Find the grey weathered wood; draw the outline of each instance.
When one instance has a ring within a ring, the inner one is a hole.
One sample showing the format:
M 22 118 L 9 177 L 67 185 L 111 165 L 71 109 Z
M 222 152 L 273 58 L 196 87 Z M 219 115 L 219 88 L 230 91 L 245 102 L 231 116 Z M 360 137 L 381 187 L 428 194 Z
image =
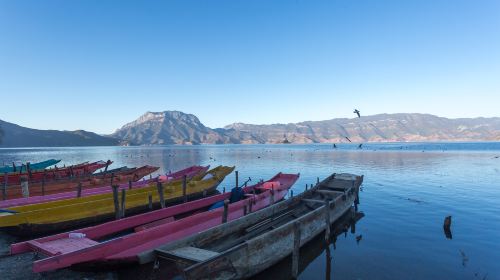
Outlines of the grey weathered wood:
M 325 218 L 325 240 L 328 245 L 330 241 L 330 223 L 331 225 L 330 216 L 330 201 L 325 201 L 325 208 L 324 212 Z
M 129 180 L 128 183 L 129 190 L 133 189 L 132 188 L 132 180 Z
M 77 186 L 77 197 L 80 198 L 82 193 L 82 184 L 80 181 Z
M 226 188 L 224 186 L 223 188 L 223 193 L 227 192 L 226 191 Z
M 322 204 L 326 201 L 322 200 L 316 199 L 308 199 L 305 198 L 301 199 L 302 201 L 312 203 L 317 203 Z
M 165 208 L 164 190 L 164 189 L 163 185 L 159 180 L 157 183 L 157 189 L 159 197 L 160 203 L 160 205 L 162 209 Z
M 150 192 L 148 195 L 148 206 L 149 210 L 153 210 L 152 194 Z
M 318 194 L 319 193 L 335 196 L 341 194 L 343 194 L 343 192 L 339 191 L 323 190 L 317 190 Z
M 226 223 L 228 218 L 228 212 L 229 200 L 225 199 L 227 200 L 224 200 L 224 206 L 222 219 L 222 223 Z
M 247 204 L 245 204 L 243 208 L 243 213 L 245 217 L 247 214 Z
M 235 187 L 239 187 L 239 171 L 235 171 Z
M 121 218 L 125 217 L 126 209 L 126 191 L 127 190 L 123 189 L 121 191 L 121 212 L 120 214 Z
M 190 246 L 185 247 L 179 248 L 173 250 L 167 251 L 159 249 L 155 251 L 159 254 L 157 255 L 170 259 L 178 259 L 182 261 L 186 260 L 193 262 L 200 262 L 208 260 L 221 254 L 220 253 Z
M 197 248 L 203 248 L 219 252 L 219 255 L 205 261 L 196 263 L 184 269 L 183 274 L 186 279 L 196 279 L 203 278 L 209 270 L 214 279 L 243 279 L 252 276 L 280 260 L 293 253 L 294 245 L 294 222 L 300 222 L 301 235 L 300 243 L 304 244 L 312 238 L 324 232 L 325 228 L 325 207 L 309 208 L 307 204 L 301 203 L 302 199 L 320 198 L 320 194 L 314 191 L 320 186 L 323 190 L 329 182 L 325 179 L 318 186 L 314 186 L 310 192 L 298 194 L 294 199 L 285 200 L 250 214 L 243 219 L 237 219 L 185 238 L 160 246 L 159 249 L 168 251 L 183 247 L 196 245 Z M 349 195 L 345 202 L 340 196 L 335 198 L 336 207 L 330 209 L 331 215 L 329 221 L 333 222 L 350 209 L 354 199 L 354 195 Z M 155 257 L 155 251 L 140 253 L 138 257 L 141 264 L 153 261 Z M 291 212 L 280 219 L 275 218 L 286 212 Z M 324 200 L 316 199 L 321 202 L 320 206 L 324 205 Z M 262 262 L 263 259 L 272 261 Z M 252 228 L 251 232 L 246 230 Z
M 22 193 L 23 197 L 28 197 L 30 196 L 29 191 L 29 181 L 27 177 L 23 176 L 21 176 L 20 179 Z
M 113 186 L 114 174 L 114 173 L 111 174 L 110 185 Z M 103 176 L 105 176 L 104 174 Z
M 294 238 L 293 248 L 292 257 L 292 278 L 296 279 L 298 277 L 299 267 L 300 247 L 301 231 L 299 222 L 295 222 L 293 226 L 294 232 L 293 236 Z
M 290 190 L 290 197 L 293 198 L 293 190 Z
M 112 186 L 113 194 L 113 200 L 115 212 L 115 217 L 117 220 L 120 219 L 120 210 L 119 205 L 118 190 L 118 186 L 116 185 L 114 186 Z
M 187 175 L 184 175 L 183 178 L 182 188 L 183 202 L 187 202 Z
M 42 187 L 41 185 L 42 191 L 42 196 L 46 195 L 45 194 L 45 188 L 46 174 L 46 170 L 44 170 L 44 172 L 42 180 Z
M 275 203 L 275 198 L 274 194 L 275 196 L 274 185 L 271 189 L 271 194 L 270 199 L 271 205 Z
M 4 180 L 2 192 L 2 199 L 5 200 L 7 199 L 7 194 L 8 178 L 8 174 L 6 173 L 4 173 Z

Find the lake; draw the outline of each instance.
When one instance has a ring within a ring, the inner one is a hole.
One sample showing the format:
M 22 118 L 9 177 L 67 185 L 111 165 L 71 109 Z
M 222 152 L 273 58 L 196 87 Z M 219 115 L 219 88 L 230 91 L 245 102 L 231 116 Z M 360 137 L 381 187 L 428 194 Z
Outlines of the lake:
M 317 176 L 321 179 L 332 173 L 349 172 L 365 176 L 358 209 L 366 215 L 356 223 L 355 233 L 341 234 L 327 252 L 324 246 L 314 247 L 314 257 L 305 264 L 299 278 L 306 279 L 500 279 L 500 268 L 497 263 L 500 252 L 500 143 L 382 143 L 378 144 L 364 144 L 360 150 L 355 144 L 338 145 L 337 149 L 325 144 L 303 145 L 213 145 L 191 146 L 115 147 L 0 149 L 0 163 L 39 161 L 51 158 L 62 159 L 61 164 L 72 164 L 87 161 L 111 159 L 115 163 L 110 167 L 150 165 L 161 166 L 160 172 L 174 171 L 190 165 L 235 165 L 240 174 L 240 182 L 249 177 L 255 182 L 259 179 L 268 179 L 278 172 L 300 173 L 300 179 L 292 188 L 295 194 L 303 191 L 306 184 L 315 183 Z M 446 237 L 443 230 L 443 220 L 448 214 L 452 216 L 451 239 Z M 234 175 L 230 175 L 219 187 L 228 189 L 234 185 Z

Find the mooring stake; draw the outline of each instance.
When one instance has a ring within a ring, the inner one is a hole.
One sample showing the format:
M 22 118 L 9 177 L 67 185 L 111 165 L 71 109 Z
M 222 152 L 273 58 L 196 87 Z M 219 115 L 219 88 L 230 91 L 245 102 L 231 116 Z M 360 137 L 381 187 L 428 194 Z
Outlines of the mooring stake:
M 162 184 L 159 180 L 157 183 L 157 188 L 159 196 L 160 201 L 160 205 L 162 209 L 165 208 L 164 191 L 164 189 Z
M 118 187 L 119 186 L 115 185 L 113 187 L 112 185 L 113 194 L 113 198 L 115 213 L 115 217 L 117 220 L 120 219 L 120 211 L 119 204 L 118 191 Z

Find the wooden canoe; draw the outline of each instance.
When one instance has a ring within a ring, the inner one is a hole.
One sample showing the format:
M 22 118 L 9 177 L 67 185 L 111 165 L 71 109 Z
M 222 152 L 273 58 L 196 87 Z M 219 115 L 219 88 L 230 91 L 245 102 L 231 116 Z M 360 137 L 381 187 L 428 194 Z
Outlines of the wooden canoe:
M 0 209 L 47 202 L 78 197 L 77 196 L 78 194 L 77 190 L 72 191 L 41 196 L 34 196 L 23 198 L 12 199 L 0 201 Z M 189 180 L 196 176 L 204 175 L 210 166 L 192 166 L 169 174 L 167 178 L 170 181 L 178 181 L 182 180 L 185 174 Z M 156 182 L 159 179 L 156 177 L 145 180 L 144 179 L 140 181 L 123 183 L 119 185 L 119 190 L 124 189 L 133 189 L 145 187 Z M 112 189 L 110 185 L 107 186 L 83 189 L 81 193 L 82 197 L 100 194 L 111 193 Z
M 49 169 L 34 171 L 30 169 L 28 170 L 24 169 L 24 172 L 0 173 L 0 184 L 4 184 L 8 186 L 21 184 L 21 178 L 24 178 L 30 182 L 41 182 L 43 181 L 48 182 L 59 179 L 80 177 L 89 176 L 97 170 L 102 168 L 106 168 L 113 162 L 108 160 L 107 162 L 99 161 L 90 163 L 86 162 L 61 168 L 57 168 L 57 167 Z
M 62 160 L 50 159 L 48 160 L 36 163 L 28 163 L 30 166 L 31 170 L 35 171 L 38 170 L 42 170 L 56 164 L 60 162 Z M 0 173 L 4 173 L 21 172 L 26 171 L 26 165 L 24 164 L 17 166 L 13 162 L 12 166 L 8 166 L 0 167 Z
M 154 252 L 146 252 L 139 256 L 141 263 L 151 262 L 157 258 L 163 258 L 176 263 L 181 268 L 183 279 L 243 279 L 253 276 L 281 260 L 323 232 L 327 228 L 329 233 L 330 225 L 350 209 L 357 199 L 362 181 L 362 176 L 347 174 L 333 174 L 311 189 L 297 196 L 236 221 L 221 225 L 200 233 L 157 248 Z
M 138 254 L 153 250 L 156 246 L 205 230 L 222 223 L 222 214 L 225 208 L 218 208 L 207 211 L 207 208 L 215 203 L 229 199 L 232 195 L 232 191 L 222 194 L 135 216 L 84 229 L 15 244 L 11 245 L 11 254 L 16 254 L 32 251 L 39 252 L 48 257 L 34 262 L 33 268 L 35 272 L 39 272 L 57 269 L 83 263 L 94 265 L 99 264 L 103 265 L 110 264 L 136 262 Z M 242 199 L 229 204 L 227 219 L 231 221 L 242 217 L 248 212 L 256 211 L 282 199 L 298 178 L 298 174 L 284 174 L 280 173 L 267 182 L 260 182 L 256 185 L 243 188 L 243 192 L 247 195 Z M 78 239 L 70 238 L 70 235 L 83 237 Z M 194 211 L 197 213 L 190 216 L 185 215 Z M 111 236 L 120 236 L 109 240 Z
M 112 193 L 106 193 L 92 196 L 61 200 L 44 203 L 9 208 L 5 210 L 10 212 L 0 216 L 0 229 L 1 229 L 13 235 L 24 236 L 31 236 L 42 235 L 54 232 L 60 232 L 68 229 L 81 227 L 86 225 L 99 223 L 115 218 L 115 209 L 113 195 Z M 148 205 L 149 195 L 151 195 L 153 204 L 159 206 L 159 193 L 156 184 L 150 186 L 126 191 L 126 214 L 129 215 L 147 211 Z M 220 166 L 209 171 L 210 178 L 199 181 L 190 181 L 187 183 L 186 196 L 193 198 L 201 196 L 203 192 L 210 193 L 215 192 L 215 189 L 226 176 L 234 170 L 234 167 Z M 183 201 L 183 193 L 182 182 L 174 181 L 175 182 L 165 184 L 163 193 L 166 204 L 173 204 Z
M 90 176 L 82 177 L 69 178 L 47 182 L 32 183 L 28 182 L 29 192 L 29 196 L 36 196 L 66 192 L 74 190 L 81 184 L 83 189 L 86 189 L 105 186 L 110 184 L 114 185 L 131 181 L 135 182 L 159 169 L 159 167 L 151 166 L 147 165 L 139 168 L 133 168 L 123 167 L 94 174 Z M 6 190 L 6 195 L 7 199 L 19 198 L 23 197 L 22 189 L 20 185 L 15 185 L 13 186 L 8 186 Z

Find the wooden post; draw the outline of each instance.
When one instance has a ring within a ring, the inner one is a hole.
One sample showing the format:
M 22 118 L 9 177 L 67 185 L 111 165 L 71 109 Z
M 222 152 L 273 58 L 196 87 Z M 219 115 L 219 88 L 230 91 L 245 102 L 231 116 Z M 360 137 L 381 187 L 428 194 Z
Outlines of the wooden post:
M 46 195 L 45 194 L 45 185 L 46 177 L 47 173 L 46 175 L 46 170 L 44 170 L 44 172 L 42 180 L 42 196 Z
M 110 183 L 112 187 L 113 186 L 114 174 L 113 172 L 111 175 Z
M 308 184 L 306 184 L 305 189 L 306 192 L 308 189 Z
M 148 203 L 149 210 L 153 210 L 152 195 L 150 192 L 148 195 L 148 202 L 149 204 Z
M 115 217 L 117 220 L 120 219 L 120 210 L 119 205 L 118 190 L 118 186 L 114 185 L 116 186 L 112 186 L 113 194 L 113 198 L 115 213 Z
M 157 183 L 157 188 L 159 196 L 160 201 L 160 205 L 162 209 L 165 208 L 164 191 L 162 183 L 159 180 Z
M 294 245 L 292 255 L 292 278 L 297 279 L 299 270 L 299 266 L 300 248 L 300 243 L 301 235 L 300 226 L 299 222 L 295 222 L 294 225 Z
M 330 222 L 331 224 L 330 217 L 330 203 L 329 201 L 325 201 L 325 227 L 325 241 L 328 245 L 330 242 Z
M 30 196 L 29 189 L 29 183 L 28 178 L 23 175 L 24 176 L 20 176 L 20 182 L 22 194 L 23 197 L 28 197 Z
M 132 188 L 132 180 L 129 180 L 128 184 L 129 188 L 130 191 Z
M 108 159 L 106 163 L 104 172 L 106 172 L 108 169 L 109 164 L 110 166 L 110 160 Z
M 249 210 L 248 208 L 249 213 L 252 213 L 253 197 L 249 199 Z
M 3 186 L 2 195 L 3 200 L 6 200 L 7 198 L 7 193 L 8 177 L 8 173 L 4 173 L 4 182 Z
M 239 181 L 238 183 L 239 179 L 239 171 L 235 171 L 235 177 L 236 175 L 235 180 L 235 187 L 239 187 Z
M 247 204 L 245 204 L 243 210 L 244 210 L 243 213 L 245 217 L 247 214 Z
M 187 202 L 187 195 L 186 191 L 187 185 L 187 175 L 184 175 L 183 178 L 182 188 L 183 202 Z
M 318 176 L 317 179 L 317 184 L 316 182 L 317 186 L 320 182 L 320 180 Z
M 83 183 L 79 182 L 77 188 L 77 197 L 80 198 L 82 193 L 82 184 Z
M 223 189 L 223 193 L 227 192 L 226 191 L 224 186 Z
M 274 186 L 272 186 L 271 191 L 270 201 L 271 203 L 270 202 L 271 205 L 274 204 L 275 200 L 274 193 Z
M 228 210 L 229 200 L 225 199 L 227 200 L 224 200 L 224 207 L 222 219 L 222 223 L 226 223 L 228 218 Z
M 293 190 L 290 190 L 290 197 L 293 198 Z
M 122 189 L 121 192 L 121 218 L 123 218 L 125 217 L 126 207 L 126 189 Z
M 27 178 L 32 179 L 32 172 L 30 164 L 30 162 L 28 162 L 26 163 L 28 175 L 29 177 Z
M 205 198 L 207 194 L 207 191 L 205 190 L 203 190 L 203 195 L 202 193 L 203 198 Z

